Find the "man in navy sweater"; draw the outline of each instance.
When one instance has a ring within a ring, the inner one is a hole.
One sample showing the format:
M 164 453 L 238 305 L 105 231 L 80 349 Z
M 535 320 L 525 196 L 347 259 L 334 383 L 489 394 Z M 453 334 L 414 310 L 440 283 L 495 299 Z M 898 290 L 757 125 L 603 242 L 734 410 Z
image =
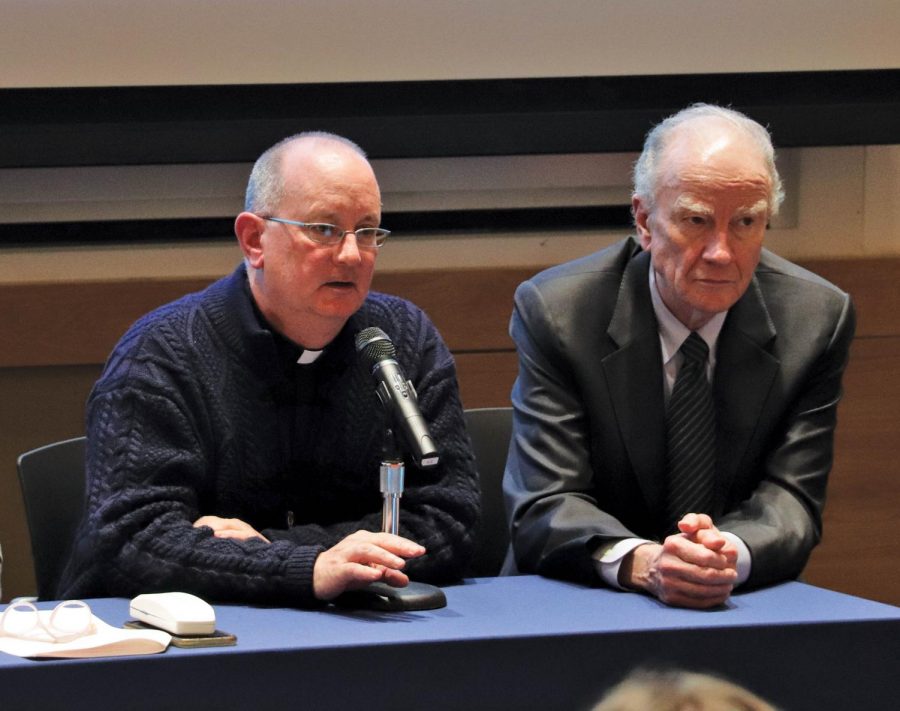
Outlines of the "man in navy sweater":
M 260 156 L 250 177 L 244 211 L 237 216 L 234 229 L 245 259 L 232 275 L 141 318 L 116 346 L 88 401 L 87 486 L 84 519 L 57 597 L 124 596 L 159 590 L 184 590 L 208 598 L 311 606 L 378 580 L 401 587 L 411 578 L 435 584 L 461 578 L 471 554 L 479 512 L 479 493 L 471 445 L 464 427 L 453 358 L 426 314 L 405 300 L 369 291 L 378 251 L 389 232 L 380 227 L 381 197 L 376 178 L 361 148 L 332 134 L 313 133 L 287 138 Z M 417 390 L 420 407 L 442 455 L 438 466 L 421 470 L 408 461 L 398 536 L 382 532 L 378 473 L 388 415 L 376 397 L 372 376 L 359 366 L 354 341 L 359 330 L 379 327 L 395 343 L 396 359 Z

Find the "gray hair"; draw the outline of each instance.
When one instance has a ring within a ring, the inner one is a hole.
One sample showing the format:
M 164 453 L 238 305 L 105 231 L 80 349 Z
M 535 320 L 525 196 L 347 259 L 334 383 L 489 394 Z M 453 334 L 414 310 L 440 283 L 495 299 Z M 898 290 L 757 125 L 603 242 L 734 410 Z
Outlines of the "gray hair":
M 281 160 L 287 147 L 297 141 L 305 140 L 329 142 L 336 142 L 349 148 L 364 158 L 368 158 L 363 149 L 351 140 L 332 133 L 321 131 L 309 131 L 296 134 L 283 139 L 263 152 L 256 161 L 251 172 L 246 190 L 244 207 L 245 211 L 261 214 L 269 213 L 276 209 L 284 197 L 284 183 L 281 173 Z
M 770 189 L 769 204 L 771 215 L 776 215 L 784 198 L 783 185 L 775 164 L 775 152 L 769 132 L 765 127 L 747 116 L 735 110 L 705 103 L 697 103 L 667 118 L 657 125 L 647 134 L 641 154 L 635 164 L 633 173 L 634 185 L 633 194 L 644 202 L 649 208 L 653 206 L 659 179 L 659 158 L 665 149 L 674 130 L 686 123 L 701 118 L 717 118 L 728 122 L 740 129 L 756 142 L 765 162 L 770 179 Z

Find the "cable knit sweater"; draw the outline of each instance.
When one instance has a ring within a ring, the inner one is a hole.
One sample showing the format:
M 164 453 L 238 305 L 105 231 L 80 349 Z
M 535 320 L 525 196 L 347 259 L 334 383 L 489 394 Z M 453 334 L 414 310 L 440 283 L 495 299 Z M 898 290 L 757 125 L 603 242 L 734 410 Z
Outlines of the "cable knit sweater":
M 439 466 L 421 470 L 408 460 L 399 521 L 399 533 L 426 546 L 427 554 L 408 563 L 406 570 L 413 579 L 439 583 L 461 578 L 472 552 L 479 513 L 479 493 L 471 445 L 465 429 L 452 356 L 424 312 L 401 298 L 373 293 L 314 364 L 298 365 L 296 347 L 270 330 L 254 306 L 243 265 L 230 276 L 151 313 L 132 326 L 114 350 L 88 400 L 87 483 L 85 512 L 73 553 L 58 590 L 58 598 L 129 595 L 177 588 L 209 599 L 313 605 L 312 570 L 317 555 L 357 529 L 380 531 L 382 501 L 378 481 L 386 419 L 371 377 L 358 363 L 353 340 L 360 329 L 375 325 L 387 333 L 397 349 L 397 359 L 416 388 L 422 410 L 442 456 Z M 271 541 L 216 539 L 208 527 L 194 528 L 191 523 L 204 514 L 244 519 Z

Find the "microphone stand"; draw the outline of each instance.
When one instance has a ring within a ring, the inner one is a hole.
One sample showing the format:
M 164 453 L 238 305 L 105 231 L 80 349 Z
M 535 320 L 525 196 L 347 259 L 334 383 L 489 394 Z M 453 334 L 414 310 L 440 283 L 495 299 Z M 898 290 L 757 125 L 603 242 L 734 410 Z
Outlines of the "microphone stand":
M 445 593 L 436 586 L 411 580 L 406 587 L 401 588 L 379 581 L 370 584 L 360 590 L 344 593 L 340 598 L 341 604 L 360 608 L 390 611 L 407 611 L 437 609 L 445 607 L 447 603 Z M 405 468 L 393 430 L 389 425 L 385 432 L 384 451 L 384 458 L 380 466 L 380 490 L 383 496 L 382 517 L 382 531 L 397 535 L 399 528 L 399 502 L 403 492 Z
M 399 458 L 399 453 L 396 448 L 396 439 L 392 430 L 387 428 L 385 436 L 385 453 L 379 469 L 380 490 L 383 496 L 382 519 L 382 531 L 393 534 L 398 536 L 399 524 L 399 504 L 404 488 L 405 469 L 403 460 Z

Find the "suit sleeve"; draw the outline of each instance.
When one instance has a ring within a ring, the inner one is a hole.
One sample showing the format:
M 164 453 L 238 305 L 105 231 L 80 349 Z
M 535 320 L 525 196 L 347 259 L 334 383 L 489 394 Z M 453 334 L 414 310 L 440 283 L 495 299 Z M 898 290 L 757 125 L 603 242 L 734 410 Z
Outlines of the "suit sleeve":
M 589 446 L 586 408 L 566 360 L 564 341 L 549 309 L 537 288 L 529 281 L 517 289 L 510 331 L 518 350 L 519 372 L 512 393 L 514 427 L 504 479 L 504 493 L 510 518 L 512 543 L 518 571 L 589 582 L 598 582 L 591 554 L 604 540 L 637 536 L 616 518 L 600 509 L 593 493 L 593 474 Z
M 824 340 L 826 345 L 810 362 L 799 365 L 785 362 L 784 367 L 803 370 L 796 393 L 790 400 L 782 418 L 767 443 L 761 462 L 762 470 L 759 483 L 748 497 L 717 521 L 719 529 L 737 534 L 747 545 L 752 555 L 752 569 L 745 587 L 752 588 L 797 577 L 802 571 L 812 550 L 821 538 L 827 480 L 833 461 L 837 408 L 842 392 L 841 383 L 855 329 L 855 313 L 850 297 L 844 294 L 837 317 L 831 320 L 832 327 Z

